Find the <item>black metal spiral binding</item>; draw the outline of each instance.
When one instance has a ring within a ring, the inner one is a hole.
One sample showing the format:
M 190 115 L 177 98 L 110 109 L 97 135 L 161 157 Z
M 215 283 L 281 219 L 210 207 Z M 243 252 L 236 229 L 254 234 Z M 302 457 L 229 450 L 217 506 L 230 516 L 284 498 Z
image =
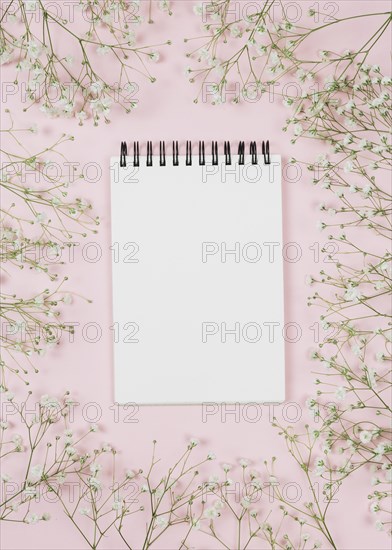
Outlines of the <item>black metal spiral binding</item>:
M 240 165 L 244 165 L 245 161 L 245 145 L 244 141 L 240 141 L 242 142 L 239 142 L 238 150 L 238 154 L 239 158 L 238 163 Z
M 165 147 L 165 143 L 164 141 L 160 141 L 160 166 L 166 166 L 166 160 Z
M 134 142 L 134 167 L 139 167 L 140 165 L 139 146 L 139 142 Z
M 123 141 L 121 142 L 120 159 L 120 167 L 126 167 L 127 148 L 127 145 L 125 141 Z
M 186 144 L 186 166 L 191 166 L 192 164 L 192 146 L 191 141 L 187 141 Z
M 257 164 L 257 145 L 255 141 L 254 141 L 250 143 L 250 153 L 252 161 L 252 164 Z
M 264 159 L 264 163 L 267 165 L 271 164 L 270 153 L 270 146 L 269 141 L 268 139 L 265 143 L 263 140 L 262 145 L 262 152 Z
M 205 164 L 205 146 L 204 141 L 199 141 L 199 165 L 204 166 Z
M 218 165 L 219 161 L 218 150 L 218 145 L 217 141 L 213 141 L 212 144 L 212 165 Z
M 150 167 L 153 165 L 152 156 L 153 156 L 152 149 L 152 143 L 153 142 L 149 141 L 147 143 L 147 155 L 146 164 L 149 168 Z
M 265 165 L 271 165 L 270 146 L 269 141 L 262 141 L 262 156 Z M 258 164 L 258 150 L 256 140 L 249 143 L 249 152 L 252 164 Z M 127 167 L 126 157 L 128 156 L 127 142 L 121 140 L 120 157 L 120 167 Z M 213 140 L 211 148 L 212 165 L 219 165 L 219 159 L 218 142 Z M 133 167 L 140 167 L 140 158 L 139 141 L 133 143 Z M 159 158 L 160 166 L 166 166 L 166 148 L 165 141 L 159 141 Z M 179 141 L 172 141 L 172 148 L 173 166 L 179 166 Z M 224 141 L 224 160 L 226 165 L 232 165 L 231 147 L 229 141 Z M 245 141 L 240 141 L 238 147 L 238 165 L 245 165 Z M 153 166 L 153 146 L 152 141 L 147 141 L 147 145 L 146 166 L 150 167 Z M 205 156 L 205 141 L 199 141 L 199 165 L 203 167 L 206 163 Z M 186 166 L 192 166 L 192 141 L 186 141 Z
M 178 156 L 178 141 L 174 142 L 173 140 L 173 164 L 174 166 L 178 166 L 179 165 Z
M 225 164 L 227 165 L 231 165 L 231 154 L 230 143 L 229 141 L 225 141 L 224 146 Z

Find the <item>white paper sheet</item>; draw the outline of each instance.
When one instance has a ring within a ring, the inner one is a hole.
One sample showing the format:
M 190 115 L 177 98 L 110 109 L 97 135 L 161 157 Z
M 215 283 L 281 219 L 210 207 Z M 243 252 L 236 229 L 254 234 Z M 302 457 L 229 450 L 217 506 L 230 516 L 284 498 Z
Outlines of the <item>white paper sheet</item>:
M 146 167 L 146 157 L 140 157 L 140 168 L 133 168 L 133 158 L 127 156 L 127 168 L 120 168 L 118 156 L 111 159 L 111 201 L 113 268 L 113 315 L 115 398 L 118 403 L 171 404 L 214 402 L 279 402 L 284 400 L 284 345 L 281 174 L 281 156 L 271 155 L 271 165 L 252 165 L 250 157 L 246 156 L 244 166 L 238 165 L 238 157 L 234 156 L 230 167 L 221 158 L 218 166 L 212 166 L 212 159 L 206 156 L 206 166 L 199 166 L 198 159 L 193 158 L 193 166 L 185 166 L 185 157 L 179 156 L 179 166 L 172 166 L 172 158 L 167 158 L 167 166 L 159 167 L 159 158 L 153 156 L 153 167 Z

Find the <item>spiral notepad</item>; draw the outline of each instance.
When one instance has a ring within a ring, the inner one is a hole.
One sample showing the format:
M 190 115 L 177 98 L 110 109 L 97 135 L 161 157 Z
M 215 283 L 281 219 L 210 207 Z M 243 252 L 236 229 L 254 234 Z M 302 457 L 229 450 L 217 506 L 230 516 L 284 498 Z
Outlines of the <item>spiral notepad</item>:
M 269 143 L 255 141 L 248 144 L 172 142 L 121 144 L 120 155 L 111 159 L 111 186 L 113 313 L 115 400 L 120 403 L 161 404 L 280 402 L 284 400 L 284 337 L 281 182 L 281 157 L 271 153 Z

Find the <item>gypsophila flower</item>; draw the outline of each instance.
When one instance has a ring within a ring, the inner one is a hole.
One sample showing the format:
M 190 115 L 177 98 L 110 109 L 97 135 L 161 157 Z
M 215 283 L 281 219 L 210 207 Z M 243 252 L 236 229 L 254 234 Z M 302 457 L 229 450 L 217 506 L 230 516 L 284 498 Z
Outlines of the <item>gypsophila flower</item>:
M 158 52 L 157 51 L 153 51 L 148 54 L 151 61 L 155 62 L 155 63 L 159 61 L 160 56 Z
M 113 510 L 118 511 L 122 509 L 123 505 L 123 501 L 121 500 L 116 499 L 113 501 L 112 508 Z
M 94 492 L 100 489 L 101 487 L 101 482 L 97 477 L 91 476 L 93 477 L 88 478 L 88 484 Z
M 36 465 L 32 467 L 31 466 L 28 478 L 31 483 L 35 483 L 41 479 L 43 472 L 43 466 L 39 465 Z
M 49 409 L 54 408 L 60 408 L 60 405 L 58 400 L 54 397 L 48 396 L 50 395 L 44 394 L 41 398 L 40 402 L 41 406 Z
M 347 393 L 344 387 L 339 387 L 335 392 L 335 396 L 338 400 L 342 400 L 346 397 L 346 393 Z
M 97 49 L 97 53 L 100 55 L 106 55 L 110 53 L 110 48 L 108 46 L 104 45 L 100 45 Z
M 218 510 L 214 507 L 210 507 L 210 508 L 205 509 L 204 513 L 204 517 L 208 519 L 214 519 L 218 517 L 219 517 L 220 514 Z
M 90 471 L 94 476 L 103 469 L 101 465 L 94 462 L 90 466 Z
M 25 520 L 26 523 L 32 525 L 38 523 L 41 518 L 36 514 L 30 514 Z
M 359 436 L 362 443 L 366 444 L 370 442 L 372 440 L 372 436 L 373 437 L 371 432 L 364 430 L 360 432 L 360 436 Z
M 156 519 L 156 525 L 159 527 L 163 528 L 167 527 L 167 526 L 169 522 L 167 518 L 163 516 L 161 516 Z

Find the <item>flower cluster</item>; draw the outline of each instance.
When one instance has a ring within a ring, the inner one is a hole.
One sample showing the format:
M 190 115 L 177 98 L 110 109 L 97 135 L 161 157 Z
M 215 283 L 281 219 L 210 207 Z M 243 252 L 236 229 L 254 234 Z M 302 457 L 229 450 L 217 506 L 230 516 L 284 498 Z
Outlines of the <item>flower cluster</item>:
M 35 127 L 24 129 L 15 128 L 11 117 L 9 127 L 1 131 L 2 143 L 1 150 L 3 161 L 0 172 L 0 180 L 2 203 L 0 225 L 0 255 L 4 279 L 2 287 L 0 316 L 2 327 L 0 339 L 3 348 L 0 366 L 0 383 L 7 389 L 6 373 L 14 374 L 24 379 L 34 354 L 42 355 L 47 347 L 51 347 L 58 343 L 61 335 L 73 332 L 73 327 L 59 322 L 60 306 L 72 303 L 72 294 L 61 290 L 67 276 L 53 288 L 46 288 L 38 294 L 21 296 L 7 290 L 7 282 L 15 269 L 27 269 L 48 275 L 51 282 L 57 280 L 56 265 L 66 262 L 72 249 L 77 245 L 77 241 L 95 233 L 100 218 L 91 216 L 92 207 L 89 201 L 75 196 L 71 186 L 77 182 L 84 180 L 82 171 L 77 173 L 74 167 L 61 153 L 61 145 L 74 138 L 63 136 L 50 146 L 31 154 L 21 142 L 21 137 L 37 132 Z M 17 359 L 20 352 L 27 363 L 27 367 Z
M 286 131 L 292 130 L 294 143 L 303 138 L 318 140 L 325 150 L 311 163 L 291 160 L 308 170 L 313 184 L 325 190 L 326 200 L 319 207 L 322 217 L 318 224 L 319 229 L 327 234 L 328 244 L 321 250 L 324 255 L 323 269 L 307 277 L 307 283 L 315 289 L 308 301 L 309 305 L 322 308 L 318 346 L 312 354 L 318 365 L 316 372 L 316 395 L 307 403 L 314 420 L 313 426 L 300 435 L 281 427 L 291 453 L 301 466 L 311 470 L 313 475 L 323 479 L 326 498 L 331 501 L 345 478 L 362 468 L 367 468 L 373 489 L 369 496 L 371 512 L 378 516 L 375 521 L 376 529 L 390 531 L 391 520 L 388 505 L 392 492 L 391 397 L 392 391 L 391 368 L 391 349 L 392 335 L 389 305 L 392 293 L 391 210 L 392 194 L 390 190 L 391 146 L 388 135 L 391 122 L 390 103 L 392 79 L 384 75 L 378 65 L 366 65 L 361 53 L 349 55 L 344 66 L 338 62 L 327 68 L 334 70 L 325 79 L 319 91 L 306 93 L 292 101 L 293 114 L 287 121 Z
M 112 104 L 119 104 L 128 114 L 137 106 L 139 85 L 135 79 L 139 74 L 146 77 L 152 82 L 156 81 L 148 67 L 148 62 L 158 62 L 159 54 L 155 46 L 140 46 L 136 44 L 138 27 L 144 22 L 143 5 L 148 2 L 130 1 L 113 2 L 109 0 L 100 1 L 82 0 L 78 3 L 61 4 L 48 4 L 41 0 L 11 0 L 2 3 L 0 39 L 0 64 L 16 64 L 16 74 L 11 85 L 14 93 L 19 93 L 31 103 L 39 102 L 44 113 L 50 117 L 76 117 L 80 125 L 90 116 L 96 126 L 101 118 L 108 122 Z M 160 10 L 171 14 L 169 1 L 159 2 Z M 104 67 L 114 66 L 119 70 L 115 77 L 104 71 Z M 61 43 L 66 41 L 69 51 L 63 53 Z M 152 2 L 149 1 L 149 21 L 152 22 L 151 16 Z M 101 55 L 109 60 L 105 65 L 100 60 Z M 83 33 L 80 24 L 81 20 L 85 28 Z
M 146 472 L 142 470 L 127 469 L 117 477 L 116 458 L 116 451 L 107 444 L 95 452 L 94 460 L 77 471 L 80 489 L 77 500 L 60 499 L 67 516 L 78 530 L 91 548 L 98 548 L 109 533 L 116 533 L 120 543 L 128 547 L 151 548 L 172 527 L 179 529 L 179 536 L 184 548 L 192 534 L 208 516 L 205 504 L 207 497 L 220 485 L 214 482 L 212 490 L 209 483 L 198 481 L 200 474 L 199 470 L 214 458 L 211 452 L 207 457 L 191 462 L 191 457 L 197 444 L 193 439 L 188 445 L 185 451 L 165 473 L 155 472 L 160 461 L 156 456 L 156 441 L 153 442 L 153 450 L 151 462 Z M 146 529 L 134 529 L 134 523 L 142 515 Z M 105 463 L 105 454 L 113 459 L 109 464 Z M 56 492 L 56 488 L 51 489 Z
M 88 434 L 97 430 L 97 426 L 90 426 L 82 435 L 76 435 L 71 428 L 70 414 L 75 404 L 68 392 L 61 400 L 45 394 L 35 404 L 30 393 L 23 403 L 18 403 L 9 391 L 6 396 L 8 401 L 6 407 L 2 406 L 2 415 L 0 423 L 0 455 L 2 463 L 1 478 L 0 520 L 35 524 L 40 521 L 47 521 L 51 518 L 48 510 L 54 502 L 50 494 L 56 486 L 57 494 L 61 493 L 61 488 L 65 486 L 66 482 L 79 472 L 91 465 L 93 459 L 89 453 L 82 450 L 82 443 Z M 24 477 L 19 475 L 14 479 L 15 466 L 18 473 L 23 469 Z
M 390 252 L 391 226 L 390 214 L 391 194 L 388 186 L 392 148 L 386 136 L 391 120 L 387 102 L 390 95 L 391 79 L 382 75 L 379 67 L 353 63 L 353 75 L 333 76 L 323 91 L 294 103 L 296 112 L 288 122 L 288 127 L 294 125 L 294 141 L 300 136 L 308 136 L 325 142 L 331 150 L 306 166 L 313 175 L 313 184 L 322 186 L 330 196 L 329 201 L 320 205 L 320 210 L 328 216 L 319 223 L 320 230 L 328 233 L 330 248 L 325 247 L 326 265 L 319 273 L 309 276 L 308 283 L 321 289 L 309 297 L 309 304 L 321 306 L 324 310 L 320 320 L 324 333 L 313 355 L 320 365 L 316 380 L 317 394 L 308 404 L 318 423 L 317 436 L 323 453 L 314 466 L 316 474 L 326 479 L 329 487 L 337 486 L 348 475 L 362 466 L 373 465 L 372 484 L 380 486 L 371 495 L 373 513 L 382 512 L 383 504 L 391 496 L 391 371 L 390 367 L 392 335 L 388 305 L 392 291 L 392 256 Z M 367 234 L 366 240 L 359 228 Z
M 282 95 L 275 83 L 296 74 L 301 84 L 312 84 L 318 72 L 330 63 L 344 62 L 351 57 L 349 52 L 340 55 L 322 49 L 313 59 L 305 45 L 308 39 L 327 27 L 336 26 L 350 18 L 341 19 L 322 15 L 313 7 L 303 14 L 303 7 L 298 5 L 300 17 L 296 13 L 295 21 L 290 19 L 290 9 L 283 3 L 270 0 L 259 3 L 244 4 L 227 0 L 212 0 L 194 5 L 194 12 L 202 21 L 203 35 L 199 37 L 185 38 L 186 43 L 195 41 L 200 45 L 187 53 L 187 57 L 198 62 L 200 66 L 189 66 L 185 72 L 191 83 L 202 81 L 195 102 L 202 96 L 204 102 L 210 99 L 214 105 L 230 101 L 235 104 L 245 101 L 255 103 L 266 93 L 275 98 Z M 367 17 L 379 16 L 383 20 L 379 33 L 385 32 L 390 22 L 390 12 L 363 15 Z M 293 99 L 284 95 L 285 104 L 291 106 Z M 324 24 L 315 25 L 321 18 Z M 331 30 L 338 32 L 337 28 Z

